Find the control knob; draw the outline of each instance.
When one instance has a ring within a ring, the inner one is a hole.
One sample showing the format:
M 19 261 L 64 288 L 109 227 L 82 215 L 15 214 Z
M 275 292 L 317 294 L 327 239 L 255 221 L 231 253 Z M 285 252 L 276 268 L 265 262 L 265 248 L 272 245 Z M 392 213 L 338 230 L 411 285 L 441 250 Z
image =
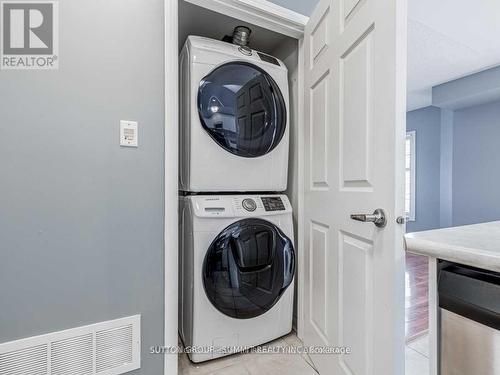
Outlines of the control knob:
M 249 198 L 247 198 L 242 201 L 242 205 L 244 209 L 251 212 L 255 211 L 257 207 L 256 203 L 253 199 Z

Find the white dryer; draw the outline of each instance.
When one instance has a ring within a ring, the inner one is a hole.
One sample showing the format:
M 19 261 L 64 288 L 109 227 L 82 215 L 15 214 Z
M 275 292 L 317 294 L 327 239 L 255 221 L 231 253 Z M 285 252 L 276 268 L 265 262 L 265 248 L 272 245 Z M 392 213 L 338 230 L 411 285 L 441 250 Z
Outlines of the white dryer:
M 283 195 L 251 195 L 247 196 L 233 195 L 188 196 L 180 198 L 180 241 L 179 330 L 185 346 L 192 349 L 189 355 L 193 362 L 200 362 L 216 358 L 271 341 L 291 332 L 292 325 L 295 261 L 292 209 L 288 199 Z
M 180 189 L 189 192 L 251 192 L 258 191 L 281 192 L 286 190 L 287 184 L 289 141 L 288 111 L 289 101 L 288 72 L 283 62 L 271 56 L 246 48 L 224 42 L 201 37 L 189 36 L 180 55 Z

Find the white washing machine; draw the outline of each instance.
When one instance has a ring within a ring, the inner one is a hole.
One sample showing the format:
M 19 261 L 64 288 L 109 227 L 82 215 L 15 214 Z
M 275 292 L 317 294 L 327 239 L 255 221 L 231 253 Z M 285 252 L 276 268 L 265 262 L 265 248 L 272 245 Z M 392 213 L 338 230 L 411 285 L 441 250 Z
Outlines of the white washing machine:
M 293 300 L 295 261 L 292 208 L 286 196 L 282 195 L 217 195 L 203 196 L 180 197 L 180 231 L 179 330 L 185 346 L 192 349 L 189 355 L 192 362 L 201 362 L 237 352 L 245 348 L 262 344 L 288 334 L 292 328 Z
M 228 43 L 201 37 L 189 36 L 180 55 L 180 189 L 189 192 L 249 192 L 258 191 L 281 192 L 286 190 L 287 184 L 289 141 L 288 111 L 289 101 L 288 72 L 283 62 L 269 55 Z

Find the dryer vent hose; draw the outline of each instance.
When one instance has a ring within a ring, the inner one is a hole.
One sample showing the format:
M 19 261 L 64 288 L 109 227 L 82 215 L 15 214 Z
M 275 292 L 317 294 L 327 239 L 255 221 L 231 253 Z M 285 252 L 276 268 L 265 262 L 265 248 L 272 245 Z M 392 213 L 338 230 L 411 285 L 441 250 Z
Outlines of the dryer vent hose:
M 234 29 L 233 36 L 233 44 L 235 44 L 241 46 L 246 46 L 249 44 L 250 40 L 251 29 L 247 27 L 243 26 L 238 26 Z

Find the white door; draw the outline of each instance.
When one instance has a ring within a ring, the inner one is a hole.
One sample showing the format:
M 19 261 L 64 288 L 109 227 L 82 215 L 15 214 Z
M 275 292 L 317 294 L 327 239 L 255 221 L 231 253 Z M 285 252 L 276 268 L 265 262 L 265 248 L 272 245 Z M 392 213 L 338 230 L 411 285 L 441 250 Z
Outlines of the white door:
M 305 56 L 305 126 L 304 277 L 304 341 L 307 346 L 344 346 L 350 348 L 349 355 L 314 355 L 313 360 L 321 374 L 386 375 L 404 375 L 404 254 L 403 243 L 404 225 L 396 224 L 396 217 L 404 215 L 404 158 L 406 83 L 406 0 L 321 0 L 307 26 L 304 40 Z M 378 207 L 385 211 L 387 223 L 384 228 L 351 219 L 351 214 L 372 214 Z

